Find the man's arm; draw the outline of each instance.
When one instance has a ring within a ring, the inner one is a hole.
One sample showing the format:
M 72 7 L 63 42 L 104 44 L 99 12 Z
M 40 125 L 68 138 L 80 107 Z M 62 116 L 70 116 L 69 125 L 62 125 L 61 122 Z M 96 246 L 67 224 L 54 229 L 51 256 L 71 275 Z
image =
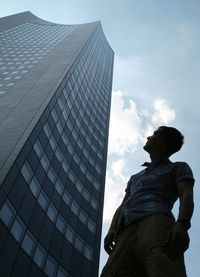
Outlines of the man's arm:
M 110 255 L 114 249 L 116 241 L 117 241 L 117 224 L 119 217 L 120 216 L 122 207 L 125 201 L 126 201 L 130 194 L 131 193 L 127 190 L 123 200 L 121 204 L 115 212 L 115 213 L 111 222 L 111 224 L 107 234 L 104 240 L 104 248 L 106 252 Z
M 189 246 L 189 241 L 190 241 L 187 229 L 181 221 L 182 220 L 187 219 L 188 221 L 191 219 L 193 212 L 194 207 L 193 196 L 193 181 L 191 180 L 187 180 L 179 182 L 177 187 L 180 201 L 179 212 L 178 219 L 180 219 L 180 221 L 177 221 L 173 228 L 171 230 L 171 236 L 168 251 L 169 256 L 173 259 L 177 258 L 187 250 Z

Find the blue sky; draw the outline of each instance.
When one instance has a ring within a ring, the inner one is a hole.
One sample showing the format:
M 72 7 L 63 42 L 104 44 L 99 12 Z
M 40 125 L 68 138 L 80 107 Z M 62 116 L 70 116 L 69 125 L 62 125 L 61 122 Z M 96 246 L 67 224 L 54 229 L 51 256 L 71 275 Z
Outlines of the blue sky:
M 200 0 L 194 0 L 108 0 L 97 1 L 93 0 L 59 0 L 55 1 L 49 0 L 19 0 L 3 0 L 1 4 L 0 17 L 9 15 L 29 10 L 37 16 L 48 21 L 65 24 L 72 24 L 83 23 L 100 20 L 107 38 L 115 53 L 115 59 L 109 145 L 109 153 L 107 170 L 105 204 L 104 209 L 104 216 L 103 237 L 107 231 L 112 214 L 121 201 L 128 178 L 135 172 L 140 170 L 140 165 L 149 158 L 142 148 L 147 135 L 160 125 L 169 125 L 177 127 L 185 136 L 185 143 L 181 152 L 173 156 L 172 160 L 187 161 L 192 168 L 196 181 L 194 190 L 195 194 L 195 209 L 190 232 L 191 241 L 190 248 L 185 255 L 188 277 L 199 277 L 199 261 L 200 241 L 199 237 L 200 231 L 200 219 L 199 210 L 200 206 L 199 173 L 199 139 L 200 135 L 199 120 L 200 111 L 199 106 L 200 98 L 199 94 L 200 86 L 199 78 L 200 66 L 199 54 L 200 44 Z M 108 257 L 102 249 L 100 269 Z M 177 215 L 178 205 L 175 205 L 174 211 Z

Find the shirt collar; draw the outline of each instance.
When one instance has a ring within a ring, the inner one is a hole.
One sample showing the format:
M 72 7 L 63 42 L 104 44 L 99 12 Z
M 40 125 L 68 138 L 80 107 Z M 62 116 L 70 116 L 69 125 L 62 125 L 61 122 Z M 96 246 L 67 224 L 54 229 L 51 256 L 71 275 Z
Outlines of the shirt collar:
M 164 162 L 162 163 L 167 163 L 171 161 L 167 158 L 160 158 L 156 160 L 152 163 L 150 162 L 144 162 L 146 163 L 142 164 L 142 166 L 149 167 L 151 166 L 152 167 L 156 166 L 158 164 Z

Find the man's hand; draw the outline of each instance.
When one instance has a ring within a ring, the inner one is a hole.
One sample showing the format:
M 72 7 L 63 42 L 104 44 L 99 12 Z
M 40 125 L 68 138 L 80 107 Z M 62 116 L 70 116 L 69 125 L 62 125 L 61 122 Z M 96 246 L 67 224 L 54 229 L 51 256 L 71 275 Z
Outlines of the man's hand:
M 113 251 L 114 250 L 117 239 L 117 233 L 115 229 L 110 229 L 104 240 L 104 248 L 106 252 L 110 255 Z
M 179 257 L 188 249 L 189 245 L 189 241 L 190 241 L 188 233 L 185 227 L 179 222 L 177 222 L 170 231 L 170 236 L 167 253 L 168 253 L 168 256 L 172 259 L 176 259 Z

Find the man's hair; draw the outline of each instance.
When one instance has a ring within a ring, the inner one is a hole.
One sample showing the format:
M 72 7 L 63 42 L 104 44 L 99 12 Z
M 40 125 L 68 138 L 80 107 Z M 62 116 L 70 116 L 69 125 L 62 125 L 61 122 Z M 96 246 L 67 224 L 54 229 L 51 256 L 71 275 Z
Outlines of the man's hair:
M 161 126 L 158 128 L 162 129 L 162 134 L 164 138 L 167 148 L 167 153 L 168 157 L 177 152 L 180 150 L 184 142 L 184 137 L 181 133 L 181 132 L 176 129 L 176 128 L 164 126 Z

